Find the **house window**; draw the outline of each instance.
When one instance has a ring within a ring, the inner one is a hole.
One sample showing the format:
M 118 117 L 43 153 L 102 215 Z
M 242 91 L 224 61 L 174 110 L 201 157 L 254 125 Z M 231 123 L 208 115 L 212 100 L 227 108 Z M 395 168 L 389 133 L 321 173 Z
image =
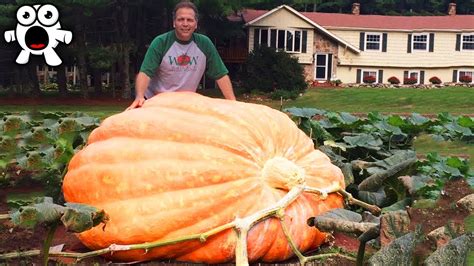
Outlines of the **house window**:
M 378 79 L 378 71 L 376 70 L 362 70 L 362 78 L 361 82 L 364 83 L 377 83 Z
M 409 71 L 408 73 L 408 77 L 410 81 L 406 81 L 403 83 L 410 84 L 419 84 L 420 80 L 420 71 Z
M 318 80 L 326 80 L 328 79 L 327 75 L 328 71 L 327 70 L 328 66 L 328 62 L 329 58 L 328 54 L 315 54 L 315 79 Z
M 302 52 L 303 30 L 295 30 L 273 29 L 263 29 L 259 31 L 258 41 L 260 45 L 265 45 L 282 51 L 289 52 L 294 52 L 298 53 Z
M 458 73 L 457 82 L 466 82 L 466 80 L 470 80 L 470 83 L 473 83 L 473 75 L 474 71 L 468 70 L 459 70 Z
M 366 35 L 365 46 L 365 50 L 380 51 L 381 49 L 381 44 L 382 34 L 380 33 L 367 33 Z
M 428 49 L 428 43 L 429 35 L 427 34 L 413 34 L 412 50 L 415 51 L 427 51 Z
M 269 39 L 268 37 L 269 33 L 268 29 L 262 29 L 260 32 L 260 36 L 259 41 L 260 39 L 260 44 L 264 44 L 268 45 L 268 39 Z
M 474 34 L 470 33 L 472 34 L 463 34 L 462 37 L 462 49 L 465 50 L 474 50 Z

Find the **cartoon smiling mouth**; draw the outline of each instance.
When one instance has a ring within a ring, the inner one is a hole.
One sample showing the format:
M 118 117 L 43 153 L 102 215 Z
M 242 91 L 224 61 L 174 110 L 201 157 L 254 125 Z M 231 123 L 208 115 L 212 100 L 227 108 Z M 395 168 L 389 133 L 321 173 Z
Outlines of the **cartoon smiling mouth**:
M 43 49 L 47 46 L 49 42 L 49 38 L 48 34 L 44 28 L 38 26 L 34 26 L 27 30 L 26 34 L 25 35 L 25 40 L 26 44 L 30 49 L 35 50 L 39 50 Z
M 45 47 L 46 45 L 42 43 L 40 44 L 30 44 L 30 48 L 35 49 L 41 49 Z

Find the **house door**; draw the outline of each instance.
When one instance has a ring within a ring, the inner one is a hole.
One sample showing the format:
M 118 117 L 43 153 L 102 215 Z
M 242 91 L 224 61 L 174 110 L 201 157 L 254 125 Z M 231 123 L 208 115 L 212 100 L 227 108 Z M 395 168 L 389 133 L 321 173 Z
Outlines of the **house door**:
M 329 80 L 331 79 L 332 71 L 332 54 L 326 54 L 318 53 L 314 55 L 315 68 L 315 72 L 314 76 L 315 80 Z

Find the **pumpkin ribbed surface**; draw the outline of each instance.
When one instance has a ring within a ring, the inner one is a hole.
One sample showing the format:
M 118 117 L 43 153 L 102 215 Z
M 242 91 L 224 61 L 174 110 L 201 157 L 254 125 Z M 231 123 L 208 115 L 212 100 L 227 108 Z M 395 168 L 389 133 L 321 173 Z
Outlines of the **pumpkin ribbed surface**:
M 270 206 L 282 198 L 294 184 L 303 182 L 315 188 L 326 188 L 336 183 L 344 187 L 343 176 L 339 168 L 331 164 L 328 157 L 314 148 L 312 140 L 305 135 L 286 114 L 262 105 L 215 99 L 188 92 L 178 93 L 161 93 L 145 102 L 142 108 L 126 111 L 107 118 L 90 135 L 87 146 L 71 159 L 63 185 L 64 196 L 67 202 L 84 203 L 104 210 L 111 217 L 104 230 L 99 226 L 78 235 L 81 241 L 91 249 L 103 248 L 113 244 L 135 244 L 176 238 L 204 232 L 230 222 L 238 217 L 242 218 Z M 153 249 L 146 253 L 142 250 L 115 252 L 110 256 L 122 260 L 146 260 L 160 258 L 171 258 L 188 261 L 212 263 L 230 261 L 235 257 L 236 235 L 234 230 L 229 229 L 211 237 L 205 242 L 191 241 Z M 330 209 L 342 207 L 343 201 L 339 195 L 331 194 L 325 201 L 316 195 L 305 192 L 285 210 L 284 222 L 301 252 L 316 247 L 325 241 L 325 234 L 307 226 L 306 219 Z M 248 250 L 249 260 L 277 261 L 286 259 L 293 255 L 277 219 L 271 218 L 259 223 L 250 230 L 248 236 Z M 284 174 L 286 168 L 290 174 Z

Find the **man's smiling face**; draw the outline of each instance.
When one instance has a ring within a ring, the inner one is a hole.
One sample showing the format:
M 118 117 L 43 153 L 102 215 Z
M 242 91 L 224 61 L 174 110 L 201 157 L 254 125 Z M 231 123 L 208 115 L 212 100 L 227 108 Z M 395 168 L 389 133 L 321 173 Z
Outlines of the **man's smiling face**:
M 197 28 L 197 24 L 196 15 L 193 9 L 184 7 L 186 8 L 181 8 L 176 11 L 176 17 L 174 21 L 174 26 L 177 38 L 182 41 L 188 41 L 190 40 L 193 33 L 196 29 Z

